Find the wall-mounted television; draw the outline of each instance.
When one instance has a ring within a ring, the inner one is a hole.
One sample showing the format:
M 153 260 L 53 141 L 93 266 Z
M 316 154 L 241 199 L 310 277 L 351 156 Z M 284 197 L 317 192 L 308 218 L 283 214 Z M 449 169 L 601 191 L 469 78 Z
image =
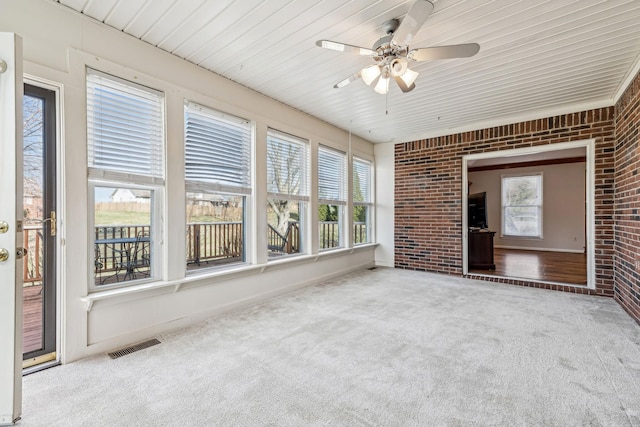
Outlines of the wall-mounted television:
M 468 197 L 468 227 L 472 229 L 483 229 L 488 228 L 487 217 L 486 196 L 486 192 L 481 192 L 477 193 L 471 194 Z

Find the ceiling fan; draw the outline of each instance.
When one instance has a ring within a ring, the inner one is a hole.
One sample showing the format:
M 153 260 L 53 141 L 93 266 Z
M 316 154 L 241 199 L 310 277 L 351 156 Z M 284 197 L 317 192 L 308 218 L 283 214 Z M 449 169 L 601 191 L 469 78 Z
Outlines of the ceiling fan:
M 408 67 L 410 61 L 414 62 L 432 60 L 470 57 L 478 53 L 480 46 L 474 43 L 413 49 L 409 50 L 408 44 L 424 23 L 435 7 L 429 0 L 416 0 L 401 23 L 397 18 L 385 22 L 383 27 L 387 35 L 377 40 L 371 49 L 350 45 L 328 40 L 317 40 L 316 45 L 322 48 L 364 56 L 368 56 L 374 58 L 375 64 L 366 67 L 347 78 L 335 84 L 333 88 L 340 88 L 345 86 L 358 78 L 362 78 L 366 85 L 370 85 L 377 80 L 374 90 L 382 95 L 388 93 L 390 78 L 394 80 L 403 92 L 409 92 L 415 88 L 415 81 L 419 74 Z

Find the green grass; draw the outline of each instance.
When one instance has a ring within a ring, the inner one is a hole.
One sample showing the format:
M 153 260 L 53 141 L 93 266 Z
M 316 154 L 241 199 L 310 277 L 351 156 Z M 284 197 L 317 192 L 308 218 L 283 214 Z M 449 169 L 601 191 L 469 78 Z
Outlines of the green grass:
M 150 224 L 150 214 L 146 212 L 118 211 L 95 211 L 95 226 L 104 225 L 146 225 Z
M 146 225 L 150 224 L 150 217 L 149 213 L 142 212 L 122 211 L 95 211 L 95 226 L 106 225 Z M 187 219 L 189 223 L 204 223 L 227 222 L 234 222 L 233 219 L 224 220 L 218 217 L 211 215 L 197 215 Z M 241 221 L 239 219 L 235 221 Z

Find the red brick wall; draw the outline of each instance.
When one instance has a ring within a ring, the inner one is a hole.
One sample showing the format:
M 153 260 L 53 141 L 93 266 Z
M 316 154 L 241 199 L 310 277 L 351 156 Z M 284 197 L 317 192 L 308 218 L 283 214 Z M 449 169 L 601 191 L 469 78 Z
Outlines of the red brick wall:
M 640 322 L 640 73 L 635 79 L 618 102 L 616 108 L 615 197 L 615 298 L 630 315 Z
M 462 275 L 462 221 L 461 203 L 462 155 L 505 150 L 595 138 L 596 143 L 595 156 L 595 248 L 596 288 L 595 292 L 582 288 L 537 283 L 511 279 L 498 278 L 492 280 L 520 285 L 613 296 L 614 226 L 613 221 L 614 199 L 614 108 L 610 107 L 434 138 L 395 145 L 395 267 L 457 275 Z

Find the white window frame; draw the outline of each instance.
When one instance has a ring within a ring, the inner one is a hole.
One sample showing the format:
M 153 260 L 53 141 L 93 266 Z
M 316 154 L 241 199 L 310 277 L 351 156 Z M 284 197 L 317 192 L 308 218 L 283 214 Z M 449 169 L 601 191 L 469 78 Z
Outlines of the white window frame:
M 544 193 L 543 188 L 543 172 L 533 172 L 531 173 L 508 174 L 501 175 L 501 189 L 500 193 L 501 197 L 501 237 L 507 238 L 528 239 L 543 239 L 543 205 L 544 207 L 543 196 Z M 525 177 L 535 177 L 538 182 L 538 188 L 537 188 L 539 204 L 535 205 L 511 205 L 507 206 L 505 203 L 505 180 L 513 178 L 522 178 Z M 510 207 L 537 207 L 537 224 L 539 233 L 535 235 L 519 234 L 508 234 L 506 231 L 506 220 L 505 210 Z
M 338 230 L 339 236 L 338 246 L 327 248 L 318 247 L 318 251 L 329 251 L 345 247 L 346 242 L 345 233 L 345 215 L 347 208 L 347 153 L 321 144 L 318 147 L 318 207 L 321 205 L 340 206 L 340 210 L 338 220 Z M 320 193 L 321 181 L 321 171 L 320 158 L 323 152 L 331 155 L 340 156 L 341 163 L 339 171 L 336 171 L 335 182 L 337 186 L 335 197 L 324 198 Z M 319 238 L 319 247 L 321 242 Z
M 368 168 L 367 190 L 363 196 L 364 200 L 362 201 L 356 201 L 356 192 L 353 188 L 352 205 L 352 218 L 356 207 L 361 206 L 367 207 L 366 223 L 365 227 L 367 240 L 365 242 L 355 243 L 355 222 L 349 221 L 353 223 L 353 227 L 350 231 L 354 246 L 369 244 L 374 242 L 373 229 L 373 208 L 374 204 L 373 200 L 374 188 L 374 165 L 373 161 L 360 156 L 354 155 L 352 158 L 352 181 L 351 186 L 355 187 L 355 178 L 357 173 L 356 163 L 366 164 Z
M 250 210 L 252 203 L 253 187 L 253 167 L 255 136 L 255 124 L 249 120 L 229 114 L 217 110 L 192 101 L 185 100 L 185 139 L 184 144 L 186 161 L 188 115 L 190 111 L 197 112 L 202 115 L 243 126 L 248 133 L 244 155 L 246 163 L 245 179 L 238 182 L 223 182 L 219 179 L 188 179 L 187 174 L 188 167 L 185 164 L 185 193 L 204 193 L 212 195 L 243 197 L 243 223 L 242 232 L 243 260 L 240 262 L 215 265 L 207 268 L 218 270 L 235 267 L 241 264 L 245 265 L 251 263 L 251 256 L 252 236 L 250 230 L 252 230 Z M 188 271 L 187 274 L 201 273 L 204 268 Z
M 303 138 L 268 127 L 267 134 L 267 156 L 265 160 L 267 164 L 267 200 L 272 199 L 292 201 L 300 204 L 299 219 L 298 223 L 299 229 L 300 243 L 299 252 L 287 255 L 288 256 L 297 256 L 305 254 L 309 251 L 306 233 L 308 222 L 308 211 L 310 203 L 310 145 L 309 141 Z M 281 192 L 275 191 L 271 186 L 270 179 L 271 179 L 269 154 L 270 150 L 270 144 L 273 139 L 277 139 L 283 142 L 300 146 L 303 149 L 300 164 L 301 168 L 298 189 L 294 192 Z M 267 205 L 264 215 L 268 215 L 268 205 Z M 280 258 L 268 257 L 269 261 Z
M 128 287 L 142 283 L 161 281 L 162 277 L 164 258 L 162 249 L 165 199 L 165 190 L 166 126 L 165 107 L 166 100 L 164 92 L 86 67 L 87 75 L 85 83 L 87 92 L 87 139 L 88 155 L 87 159 L 88 175 L 88 231 L 89 277 L 88 284 L 91 292 L 114 288 Z M 91 96 L 89 87 L 92 76 L 134 88 L 132 92 L 138 91 L 157 96 L 158 102 L 160 125 L 157 131 L 157 143 L 162 146 L 156 148 L 151 157 L 151 164 L 149 173 L 137 173 L 132 170 L 120 170 L 116 167 L 108 167 L 95 166 L 94 159 L 94 146 L 91 134 L 91 109 L 90 100 Z M 150 232 L 151 237 L 150 250 L 152 255 L 150 277 L 119 282 L 111 284 L 95 285 L 95 266 L 94 253 L 95 239 L 95 187 L 108 187 L 147 190 L 152 192 L 152 198 Z

